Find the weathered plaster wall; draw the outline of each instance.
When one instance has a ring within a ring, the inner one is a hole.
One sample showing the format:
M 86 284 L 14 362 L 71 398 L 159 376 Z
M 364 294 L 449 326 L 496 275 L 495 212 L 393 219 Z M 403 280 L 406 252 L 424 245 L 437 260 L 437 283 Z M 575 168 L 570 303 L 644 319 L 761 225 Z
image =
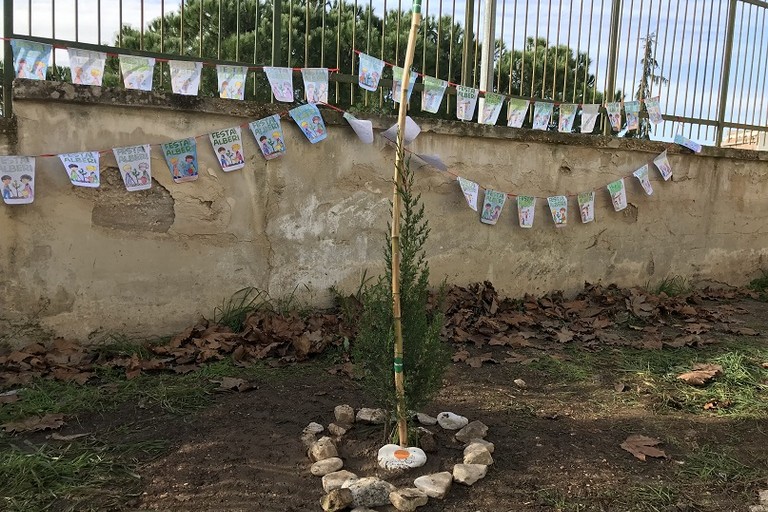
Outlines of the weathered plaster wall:
M 244 132 L 246 169 L 226 174 L 219 171 L 208 141 L 199 139 L 200 179 L 193 183 L 173 184 L 159 149 L 153 149 L 153 187 L 149 191 L 126 193 L 110 153 L 102 157 L 103 185 L 98 190 L 72 187 L 57 158 L 38 159 L 35 203 L 25 206 L 0 206 L 0 318 L 25 318 L 46 304 L 36 321 L 57 334 L 86 338 L 114 331 L 146 335 L 170 333 L 211 312 L 223 299 L 244 286 L 257 286 L 278 297 L 298 287 L 307 299 L 324 303 L 329 285 L 355 288 L 364 269 L 379 270 L 391 189 L 389 183 L 393 154 L 379 139 L 369 147 L 358 142 L 348 127 L 331 114 L 328 140 L 311 146 L 289 122 L 285 125 L 288 153 L 282 158 L 265 163 L 249 133 Z M 614 213 L 605 190 L 597 190 L 597 222 L 586 226 L 575 222 L 577 207 L 570 206 L 571 225 L 555 230 L 542 201 L 538 204 L 534 229 L 519 229 L 513 202 L 508 204 L 497 227 L 482 226 L 449 176 L 425 167 L 418 170 L 416 186 L 423 194 L 432 229 L 428 250 L 433 278 L 461 284 L 487 279 L 509 295 L 557 290 L 575 291 L 587 280 L 638 286 L 677 274 L 700 280 L 742 284 L 759 271 L 767 255 L 764 210 L 768 189 L 768 154 L 710 149 L 704 157 L 673 152 L 670 157 L 675 173 L 673 182 L 663 183 L 653 171 L 655 195 L 646 197 L 636 180 L 627 180 L 630 205 L 626 212 Z M 14 106 L 18 125 L 17 154 L 59 153 L 167 141 L 231 126 L 265 115 L 270 108 L 239 102 L 76 87 L 65 84 L 22 83 L 16 85 Z M 440 155 L 452 171 L 493 189 L 539 195 L 584 191 L 630 173 L 664 149 L 662 144 L 442 122 L 422 122 L 423 132 L 414 144 L 415 151 Z M 388 127 L 394 120 L 376 119 L 375 127 Z M 0 148 L 13 154 L 13 147 L 0 142 Z

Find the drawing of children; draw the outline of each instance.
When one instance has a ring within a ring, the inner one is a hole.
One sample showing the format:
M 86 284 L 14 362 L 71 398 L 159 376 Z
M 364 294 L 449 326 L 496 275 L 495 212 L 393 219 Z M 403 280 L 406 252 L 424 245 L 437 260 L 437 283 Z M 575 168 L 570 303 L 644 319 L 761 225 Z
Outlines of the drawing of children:
M 139 180 L 139 185 L 145 185 L 149 183 L 151 179 L 148 172 L 150 166 L 146 162 L 142 162 L 138 164 L 138 168 L 141 173 Z
M 306 94 L 307 100 L 310 103 L 317 103 L 318 100 L 315 94 L 315 87 L 313 83 L 309 83 L 307 86 Z
M 236 163 L 241 164 L 239 163 L 244 163 L 244 159 L 241 152 L 240 153 L 240 148 L 239 144 L 233 144 L 231 149 L 235 152 L 235 156 L 234 158 Z
M 45 76 L 43 71 L 44 65 L 44 63 L 40 61 L 36 61 L 35 64 L 33 71 L 34 75 L 40 80 L 44 80 Z
M 612 196 L 612 202 L 615 209 L 617 209 L 621 207 L 621 193 L 619 192 L 613 195 Z
M 314 134 L 312 130 L 307 121 L 302 121 L 301 126 L 302 131 L 303 131 L 308 138 L 308 139 L 312 140 L 314 138 Z
M 589 210 L 589 204 L 584 204 L 581 209 L 581 213 L 582 221 L 586 221 L 590 219 Z
M 126 187 L 132 187 L 137 185 L 137 182 L 135 178 L 132 174 L 133 169 L 130 164 L 126 164 L 123 168 L 124 172 L 124 180 Z
M 222 167 L 223 168 L 224 168 L 230 165 L 230 163 L 226 156 L 226 149 L 223 147 L 219 147 L 217 151 L 219 156 L 219 160 Z
M 324 131 L 321 118 L 318 116 L 313 116 L 312 121 L 312 130 L 317 136 L 321 136 L 324 132 Z
M 82 181 L 90 183 L 94 183 L 98 184 L 99 178 L 97 174 L 96 175 L 96 170 L 95 166 L 90 165 L 86 167 L 86 175 L 83 176 L 84 179 Z
M 186 165 L 186 171 L 187 175 L 192 176 L 193 176 L 197 175 L 197 171 L 195 167 L 194 157 L 191 155 L 186 155 L 185 159 Z
M 220 88 L 220 97 L 225 99 L 229 98 L 229 84 L 227 80 L 223 80 L 221 85 Z
M 371 76 L 371 82 L 369 85 L 373 86 L 377 85 L 379 80 L 379 76 L 380 76 L 378 72 L 373 72 Z
M 566 224 L 567 222 L 567 213 L 565 208 L 561 208 L 559 211 L 558 216 L 559 220 L 558 223 L 561 224 Z
M 72 163 L 68 165 L 70 178 L 72 182 L 77 182 L 82 181 L 81 178 L 81 170 L 80 170 L 78 165 L 74 163 Z
M 20 181 L 22 182 L 23 186 L 21 193 L 21 196 L 26 199 L 33 199 L 33 190 L 31 186 L 32 180 L 32 176 L 25 174 L 21 176 Z
M 189 77 L 183 83 L 179 91 L 183 94 L 187 94 L 192 84 L 192 79 L 193 78 Z
M 482 216 L 483 219 L 492 220 L 492 214 L 491 210 L 492 206 L 490 203 L 485 203 L 483 211 Z
M 526 206 L 526 208 L 522 208 L 519 212 L 519 221 L 521 225 L 528 225 L 529 210 Z
M 82 67 L 76 67 L 75 70 L 75 74 L 72 80 L 74 84 L 83 84 L 83 71 Z
M 27 69 L 27 64 L 26 59 L 22 58 L 20 59 L 19 59 L 17 64 L 18 68 L 17 75 L 18 78 L 30 78 L 29 73 Z
M 269 144 L 268 139 L 265 135 L 262 135 L 259 140 L 260 147 L 262 151 L 265 156 L 271 154 L 273 150 L 271 145 Z
M 2 183 L 2 195 L 3 199 L 9 199 L 13 198 L 11 189 L 10 184 L 12 180 L 9 175 L 3 175 L 0 179 Z
M 274 150 L 278 152 L 281 152 L 285 150 L 285 147 L 283 142 L 280 137 L 280 132 L 275 131 L 274 133 L 273 131 L 272 137 L 274 141 Z
M 500 205 L 496 205 L 493 210 L 492 217 L 491 215 L 491 220 L 497 220 L 499 217 L 501 209 L 501 207 Z
M 178 166 L 178 162 L 179 164 L 178 158 L 174 157 L 170 159 L 172 176 L 176 179 L 181 177 L 180 171 Z

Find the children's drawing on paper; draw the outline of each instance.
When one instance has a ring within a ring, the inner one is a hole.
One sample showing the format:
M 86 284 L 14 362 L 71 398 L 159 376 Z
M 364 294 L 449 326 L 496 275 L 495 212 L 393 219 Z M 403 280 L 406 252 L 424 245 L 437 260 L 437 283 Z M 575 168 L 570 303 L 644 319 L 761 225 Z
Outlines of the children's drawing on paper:
M 173 180 L 176 183 L 180 183 L 197 180 L 198 176 L 198 170 L 196 142 L 194 138 L 188 138 L 161 144 L 161 147 Z
M 34 202 L 35 174 L 35 157 L 13 156 L 0 156 L 0 185 L 3 201 L 7 204 L 28 204 Z
M 150 144 L 141 145 L 119 148 L 114 148 L 113 152 L 126 188 L 129 191 L 136 191 L 149 189 L 151 186 L 151 163 Z
M 99 187 L 100 183 L 99 152 L 96 151 L 92 152 L 83 152 L 58 155 L 64 166 L 72 185 L 93 188 Z

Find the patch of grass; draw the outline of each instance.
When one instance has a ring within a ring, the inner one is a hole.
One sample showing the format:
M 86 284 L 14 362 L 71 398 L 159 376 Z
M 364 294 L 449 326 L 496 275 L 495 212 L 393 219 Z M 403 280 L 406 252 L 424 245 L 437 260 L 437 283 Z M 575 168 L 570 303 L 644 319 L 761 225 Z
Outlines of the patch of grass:
M 80 511 L 113 510 L 122 508 L 129 499 L 140 492 L 140 481 L 136 472 L 137 456 L 155 455 L 165 447 L 156 442 L 110 447 L 97 443 L 71 443 L 61 447 L 49 445 L 37 447 L 9 445 L 0 450 L 0 482 L 4 482 L 0 492 L 1 508 L 10 512 L 22 512 L 51 510 L 62 511 Z
M 710 446 L 704 446 L 694 450 L 685 460 L 680 470 L 681 475 L 689 478 L 712 483 L 729 484 L 751 484 L 765 477 L 764 472 L 743 463 L 725 451 L 716 449 Z
M 664 278 L 654 289 L 649 286 L 646 286 L 647 289 L 657 295 L 663 293 L 671 297 L 687 294 L 692 290 L 692 286 L 689 280 L 679 275 Z
M 564 359 L 558 359 L 551 357 L 541 357 L 534 361 L 528 364 L 528 368 L 544 373 L 551 377 L 563 382 L 579 382 L 594 379 L 596 372 L 596 355 L 584 352 L 580 352 L 572 358 Z
M 759 299 L 762 301 L 768 301 L 768 271 L 764 270 L 761 270 L 761 276 L 752 280 L 748 286 L 749 288 L 758 293 Z
M 744 339 L 705 350 L 688 348 L 658 351 L 622 351 L 619 365 L 652 400 L 661 411 L 671 408 L 694 413 L 713 413 L 732 417 L 755 418 L 768 416 L 768 369 L 762 368 L 760 364 L 768 359 L 768 347 L 751 339 Z M 677 379 L 677 375 L 690 370 L 695 363 L 710 363 L 722 366 L 724 373 L 705 386 L 699 387 L 689 385 Z M 716 407 L 708 411 L 703 408 L 708 403 L 716 403 Z
M 246 287 L 237 291 L 229 298 L 224 300 L 221 306 L 214 308 L 214 322 L 218 324 L 228 326 L 234 332 L 242 332 L 244 319 L 251 313 L 265 307 L 269 302 L 269 297 L 267 291 L 252 287 Z
M 631 497 L 631 502 L 627 502 L 627 505 L 633 505 L 639 507 L 635 510 L 640 510 L 650 512 L 658 512 L 670 510 L 669 507 L 675 505 L 679 500 L 679 490 L 670 485 L 653 483 L 655 484 L 644 485 L 632 488 L 630 493 Z

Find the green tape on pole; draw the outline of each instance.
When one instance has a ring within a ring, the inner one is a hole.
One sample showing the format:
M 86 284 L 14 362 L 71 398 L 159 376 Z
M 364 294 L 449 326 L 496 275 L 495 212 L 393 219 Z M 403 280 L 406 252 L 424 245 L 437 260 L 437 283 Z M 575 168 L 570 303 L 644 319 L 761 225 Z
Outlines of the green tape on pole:
M 421 13 L 421 0 L 415 0 L 413 1 L 412 12 L 415 13 Z
M 394 369 L 395 373 L 402 373 L 403 371 L 403 359 L 401 358 L 395 358 L 394 361 Z

